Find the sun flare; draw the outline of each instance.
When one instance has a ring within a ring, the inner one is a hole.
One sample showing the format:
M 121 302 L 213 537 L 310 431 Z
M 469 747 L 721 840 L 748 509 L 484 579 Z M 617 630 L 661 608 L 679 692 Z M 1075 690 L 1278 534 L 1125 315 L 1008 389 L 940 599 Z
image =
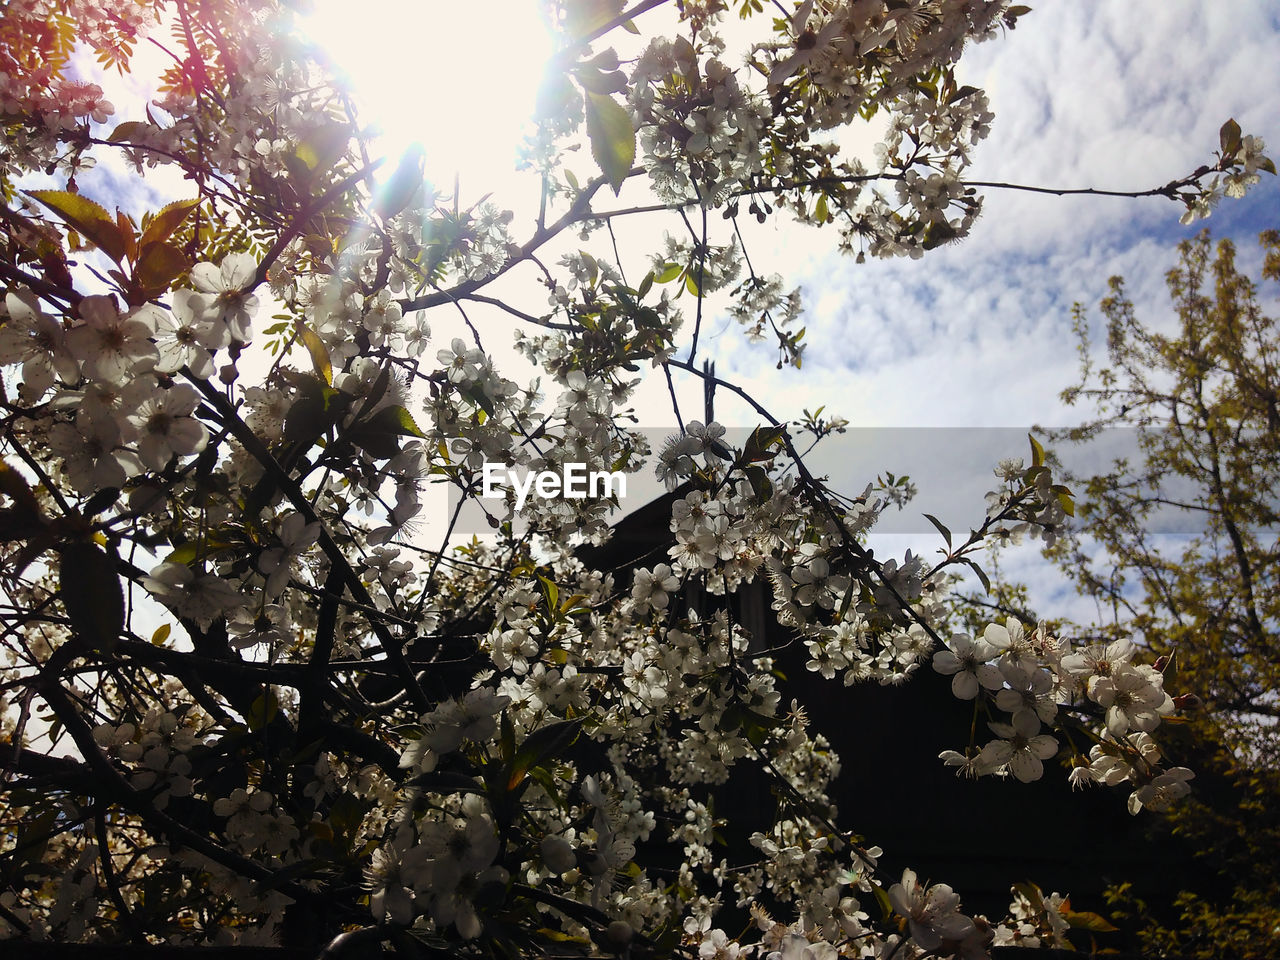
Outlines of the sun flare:
M 522 135 L 532 116 L 541 69 L 552 51 L 552 37 L 531 0 L 489 0 L 481 5 L 453 0 L 315 0 L 314 11 L 303 20 L 303 28 L 349 78 L 362 118 L 378 129 L 377 151 L 393 160 L 415 143 L 424 147 L 426 175 L 433 183 L 451 185 L 456 174 L 465 188 L 504 182 L 512 176 Z

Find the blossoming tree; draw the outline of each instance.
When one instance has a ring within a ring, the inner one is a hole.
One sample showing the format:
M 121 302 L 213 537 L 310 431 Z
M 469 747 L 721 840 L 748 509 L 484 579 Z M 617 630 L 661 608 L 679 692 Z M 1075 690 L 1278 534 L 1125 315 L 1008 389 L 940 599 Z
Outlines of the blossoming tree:
M 365 122 L 318 52 L 299 40 L 292 4 L 257 0 L 14 0 L 0 23 L 4 308 L 0 535 L 4 592 L 0 929 L 5 937 L 93 941 L 327 944 L 332 957 L 363 941 L 416 955 L 981 956 L 993 940 L 1052 940 L 1096 920 L 1028 890 L 1008 921 L 966 915 L 952 889 L 882 872 L 876 849 L 839 818 L 827 792 L 839 762 L 727 603 L 699 614 L 676 598 L 692 585 L 714 598 L 767 580 L 777 616 L 833 685 L 901 681 L 923 664 L 952 676 L 954 696 L 974 703 L 974 724 L 942 759 L 963 773 L 1035 780 L 1060 762 L 1072 778 L 1125 787 L 1130 810 L 1167 805 L 1185 791 L 1190 770 L 1165 767 L 1155 735 L 1173 706 L 1160 672 L 1123 644 L 1072 651 L 1044 630 L 994 623 L 978 637 L 940 635 L 942 584 L 991 536 L 1017 528 L 1052 539 L 1072 507 L 1033 443 L 1030 465 L 1003 463 L 984 517 L 937 562 L 875 559 L 862 543 L 896 491 L 873 488 L 851 500 L 811 474 L 798 450 L 802 433 L 696 363 L 703 316 L 721 310 L 800 366 L 799 295 L 752 266 L 736 226 L 743 213 L 823 225 L 855 256 L 917 256 L 967 233 L 983 201 L 965 166 L 992 119 L 984 94 L 954 77 L 964 47 L 1012 28 L 1027 9 L 999 0 L 811 0 L 766 11 L 762 3 L 557 0 L 543 5 L 560 47 L 547 69 L 526 157 L 542 183 L 534 222 L 424 185 L 412 152 L 379 187 Z M 476 497 L 486 462 L 543 471 L 575 464 L 654 469 L 687 492 L 674 503 L 671 552 L 633 572 L 590 570 L 573 547 L 608 537 L 607 499 L 487 500 L 493 535 L 452 546 L 456 510 L 435 547 L 412 532 L 425 484 L 448 484 L 462 503 Z M 1144 192 L 1180 201 L 1192 218 L 1272 170 L 1259 142 L 1228 121 L 1213 161 L 1183 179 Z M 714 793 L 737 764 L 758 767 L 779 797 L 771 828 L 749 836 L 750 858 L 724 855 Z M 124 73 L 147 37 L 170 56 L 154 101 L 118 115 L 98 87 L 73 77 L 78 50 Z M 81 193 L 82 171 L 108 157 L 145 181 L 176 169 L 189 193 L 156 209 L 107 210 L 112 198 Z M 752 405 L 760 424 L 739 448 L 679 411 L 674 380 L 699 376 Z M 626 405 L 643 374 L 669 383 L 678 435 L 655 456 Z M 490 343 L 505 332 L 471 320 L 481 304 L 514 317 L 517 350 L 546 376 L 522 385 L 497 370 Z M 614 231 L 665 216 L 675 233 L 640 263 L 620 257 Z M 837 147 L 838 131 L 875 116 L 885 130 L 869 166 Z M 624 208 L 608 202 L 628 180 L 648 183 L 652 202 Z M 716 925 L 722 907 L 749 908 L 754 924 L 734 935 Z M 453 322 L 465 335 L 433 343 L 430 327 Z
M 1063 626 L 1075 636 L 1103 638 L 1128 652 L 1136 642 L 1149 656 L 1170 658 L 1183 694 L 1174 704 L 1195 709 L 1168 747 L 1197 768 L 1197 793 L 1146 828 L 1151 845 L 1178 845 L 1197 862 L 1167 892 L 1152 890 L 1143 878 L 1128 877 L 1108 894 L 1140 926 L 1140 947 L 1152 957 L 1214 952 L 1244 958 L 1270 955 L 1280 919 L 1280 880 L 1269 854 L 1280 838 L 1274 798 L 1280 791 L 1280 714 L 1275 705 L 1280 673 L 1273 640 L 1280 604 L 1274 499 L 1280 383 L 1273 360 L 1276 320 L 1266 311 L 1268 285 L 1280 280 L 1280 233 L 1270 229 L 1258 237 L 1263 259 L 1259 277 L 1238 268 L 1236 246 L 1226 239 L 1212 244 L 1208 230 L 1179 244 L 1168 278 L 1168 318 L 1146 316 L 1127 295 L 1123 278 L 1113 276 L 1100 308 L 1107 330 L 1106 366 L 1086 363 L 1089 319 L 1083 304 L 1074 311 L 1082 358 L 1079 380 L 1062 394 L 1066 403 L 1091 402 L 1098 414 L 1078 427 L 1047 432 L 1060 453 L 1121 428 L 1135 439 L 1127 455 L 1070 481 L 1089 503 L 1046 555 L 1106 617 Z M 997 601 L 1020 601 L 1019 589 L 1006 582 L 994 589 Z

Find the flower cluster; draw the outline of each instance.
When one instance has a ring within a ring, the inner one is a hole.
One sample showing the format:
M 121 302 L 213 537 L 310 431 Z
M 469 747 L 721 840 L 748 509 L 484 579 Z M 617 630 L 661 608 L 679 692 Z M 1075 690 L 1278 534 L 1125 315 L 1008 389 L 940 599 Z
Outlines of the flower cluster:
M 978 749 L 971 744 L 966 753 L 947 751 L 941 755 L 944 762 L 957 768 L 957 775 L 1011 775 L 1025 783 L 1043 776 L 1043 762 L 1057 756 L 1061 743 L 1043 728 L 1071 732 L 1083 732 L 1095 742 L 1087 758 L 1078 754 L 1072 760 L 1070 780 L 1076 788 L 1093 783 L 1131 786 L 1129 809 L 1134 814 L 1144 806 L 1159 810 L 1189 791 L 1185 781 L 1194 775 L 1184 768 L 1163 769 L 1159 750 L 1149 733 L 1175 711 L 1173 700 L 1163 687 L 1163 675 L 1152 665 L 1131 663 L 1137 649 L 1130 640 L 1084 646 L 1073 652 L 1068 641 L 1051 636 L 1042 624 L 1029 633 L 1018 620 L 1010 619 L 1005 625 L 990 624 L 979 639 L 956 633 L 932 658 L 934 670 L 952 677 L 952 692 L 963 701 L 979 698 L 1009 716 L 1008 721 L 988 723 L 996 737 Z

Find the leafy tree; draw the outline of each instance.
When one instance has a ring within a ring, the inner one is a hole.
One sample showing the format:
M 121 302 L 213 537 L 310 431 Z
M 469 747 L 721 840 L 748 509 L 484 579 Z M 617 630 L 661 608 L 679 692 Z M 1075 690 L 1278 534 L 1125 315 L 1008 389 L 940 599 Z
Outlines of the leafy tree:
M 1053 538 L 1072 503 L 1034 445 L 1030 468 L 1006 466 L 976 532 L 937 563 L 875 559 L 861 543 L 896 491 L 845 498 L 807 469 L 792 431 L 742 390 L 696 365 L 704 312 L 723 308 L 800 366 L 799 298 L 745 257 L 735 218 L 786 216 L 833 229 L 852 254 L 916 256 L 968 232 L 982 199 L 962 173 L 991 119 L 983 93 L 954 79 L 965 46 L 1013 27 L 1027 9 L 1002 2 L 804 3 L 774 21 L 754 2 L 736 8 L 756 33 L 740 70 L 724 51 L 725 3 L 639 4 L 566 0 L 545 5 L 559 39 L 526 155 L 541 179 L 539 216 L 527 225 L 487 200 L 469 204 L 422 182 L 415 152 L 382 181 L 354 100 L 296 34 L 293 6 L 260 0 L 10 2 L 0 25 L 4 285 L 1 509 L 5 798 L 0 927 L 8 937 L 135 942 L 330 944 L 330 954 L 388 946 L 405 956 L 623 955 L 982 955 L 992 940 L 1062 942 L 1070 924 L 1095 930 L 1098 919 L 1026 890 L 1006 923 L 966 915 L 952 890 L 878 868 L 879 851 L 839 821 L 826 789 L 839 764 L 728 601 L 747 584 L 768 579 L 775 611 L 828 680 L 900 682 L 930 658 L 974 710 L 968 747 L 945 758 L 962 772 L 1036 780 L 1061 749 L 1072 776 L 1126 786 L 1131 809 L 1166 806 L 1185 792 L 1189 770 L 1165 763 L 1151 734 L 1174 709 L 1154 666 L 1065 653 L 1046 629 L 990 624 L 979 638 L 939 636 L 941 583 L 989 537 L 1014 527 Z M 607 538 L 610 497 L 486 496 L 486 465 L 556 474 L 647 466 L 684 488 L 672 507 L 669 555 L 633 571 L 592 570 L 575 547 Z M 1214 162 L 1175 182 L 1132 194 L 1169 196 L 1195 217 L 1271 169 L 1260 142 L 1226 123 Z M 77 44 L 123 74 L 140 39 L 169 33 L 159 98 L 117 118 L 100 88 L 72 76 Z M 767 828 L 723 849 L 713 798 L 734 767 L 754 767 L 778 796 Z M 191 193 L 155 209 L 110 210 L 85 171 L 104 158 L 123 159 L 144 183 L 162 167 L 180 172 Z M 748 403 L 762 422 L 739 447 L 718 426 L 682 417 L 675 378 L 700 377 Z M 434 546 L 413 531 L 427 483 L 480 504 L 494 533 L 456 547 L 457 511 Z M 626 405 L 643 370 L 670 383 L 677 435 L 654 457 Z M 657 215 L 677 232 L 642 263 L 619 262 L 614 231 Z M 876 115 L 887 127 L 874 172 L 835 145 L 839 128 Z M 522 384 L 501 374 L 486 341 L 508 335 L 500 320 L 518 324 L 516 347 L 547 378 Z M 750 907 L 757 922 L 735 938 L 715 925 L 722 905 Z M 630 181 L 647 183 L 651 202 L 625 208 L 604 199 Z M 634 58 L 604 44 L 644 25 Z M 678 598 L 693 589 L 718 600 L 699 612 Z
M 1276 492 L 1280 487 L 1280 371 L 1276 323 L 1263 306 L 1257 284 L 1237 268 L 1235 246 L 1225 239 L 1212 248 L 1208 231 L 1179 245 L 1178 265 L 1167 274 L 1175 325 L 1143 323 L 1118 276 L 1100 307 L 1106 322 L 1106 364 L 1094 367 L 1086 311 L 1077 305 L 1082 381 L 1063 393 L 1065 402 L 1087 404 L 1094 412 L 1082 426 L 1048 433 L 1060 443 L 1091 443 L 1120 435 L 1125 453 L 1100 474 L 1068 480 L 1080 495 L 1077 522 L 1047 552 L 1083 594 L 1097 602 L 1096 622 L 1059 625 L 1063 634 L 1089 642 L 1134 640 L 1169 664 L 1163 675 L 1175 702 L 1192 708 L 1183 727 L 1166 739 L 1171 753 L 1200 772 L 1201 790 L 1168 813 L 1156 829 L 1179 838 L 1201 862 L 1198 882 L 1190 882 L 1171 911 L 1135 884 L 1122 884 L 1116 900 L 1145 920 L 1144 943 L 1153 956 L 1272 956 L 1279 916 L 1280 886 L 1271 852 L 1280 841 L 1278 761 L 1280 757 L 1280 644 L 1280 548 Z M 1280 281 L 1280 232 L 1262 233 L 1262 280 Z M 1026 598 L 1005 587 L 1005 603 Z

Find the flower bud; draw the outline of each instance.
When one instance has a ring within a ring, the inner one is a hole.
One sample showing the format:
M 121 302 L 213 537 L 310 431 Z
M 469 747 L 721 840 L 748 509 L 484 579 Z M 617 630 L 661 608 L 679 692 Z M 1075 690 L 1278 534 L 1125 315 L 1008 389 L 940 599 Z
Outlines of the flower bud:
M 574 868 L 578 862 L 572 845 L 562 836 L 549 834 L 541 841 L 541 853 L 543 861 L 548 869 L 557 874 L 562 874 Z
M 615 920 L 608 925 L 605 932 L 606 937 L 609 942 L 620 947 L 628 945 L 634 936 L 635 931 L 627 922 L 620 920 Z

